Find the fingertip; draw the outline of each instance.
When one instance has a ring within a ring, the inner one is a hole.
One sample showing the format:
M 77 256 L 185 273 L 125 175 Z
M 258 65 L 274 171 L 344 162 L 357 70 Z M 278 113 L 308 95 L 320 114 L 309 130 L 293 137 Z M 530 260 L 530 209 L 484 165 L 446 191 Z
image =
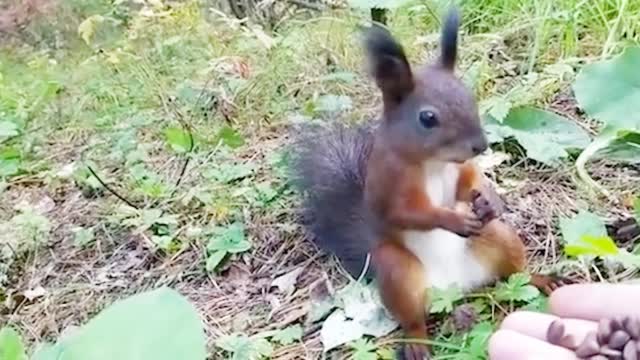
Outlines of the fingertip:
M 491 360 L 520 360 L 539 359 L 572 360 L 576 359 L 575 354 L 571 351 L 548 343 L 535 338 L 524 335 L 512 330 L 504 329 L 496 331 L 490 338 L 488 348 L 489 356 Z
M 598 283 L 592 283 L 590 284 L 570 284 L 559 288 L 550 295 L 549 302 L 549 308 L 552 313 L 562 317 L 568 317 L 579 318 L 596 321 L 603 317 L 608 317 L 620 315 L 640 315 L 640 309 L 637 305 L 640 300 L 640 285 L 624 284 Z

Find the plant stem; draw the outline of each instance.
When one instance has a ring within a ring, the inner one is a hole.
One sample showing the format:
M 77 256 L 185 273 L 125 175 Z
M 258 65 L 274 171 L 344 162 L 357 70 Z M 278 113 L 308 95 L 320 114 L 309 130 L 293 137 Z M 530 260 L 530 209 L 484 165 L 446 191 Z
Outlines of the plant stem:
M 614 39 L 618 30 L 622 17 L 627 5 L 628 0 L 621 0 L 617 18 L 616 18 L 612 28 L 609 31 L 607 39 L 603 47 L 601 58 L 604 59 L 608 57 L 611 51 L 613 45 Z

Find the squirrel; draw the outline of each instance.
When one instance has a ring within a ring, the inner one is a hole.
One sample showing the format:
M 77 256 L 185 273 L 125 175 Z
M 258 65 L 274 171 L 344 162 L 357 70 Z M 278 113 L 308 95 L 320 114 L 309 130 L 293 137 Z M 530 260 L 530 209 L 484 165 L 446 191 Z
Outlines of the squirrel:
M 525 271 L 527 265 L 525 245 L 515 229 L 500 219 L 489 198 L 497 195 L 473 160 L 490 146 L 482 127 L 474 95 L 455 74 L 459 21 L 458 9 L 451 7 L 442 26 L 439 58 L 434 63 L 412 68 L 402 47 L 385 27 L 375 24 L 365 30 L 364 43 L 373 78 L 382 94 L 383 112 L 378 122 L 352 127 L 336 123 L 311 130 L 300 131 L 293 159 L 294 183 L 304 195 L 303 209 L 309 231 L 320 248 L 333 252 L 349 273 L 355 277 L 362 272 L 369 254 L 372 265 L 364 275 L 375 276 L 382 302 L 409 338 L 427 338 L 428 288 L 455 285 L 466 291 L 484 286 L 515 273 Z M 565 278 L 531 273 L 531 284 L 548 294 L 566 282 Z M 408 343 L 400 349 L 406 360 L 429 359 L 430 348 L 422 344 Z

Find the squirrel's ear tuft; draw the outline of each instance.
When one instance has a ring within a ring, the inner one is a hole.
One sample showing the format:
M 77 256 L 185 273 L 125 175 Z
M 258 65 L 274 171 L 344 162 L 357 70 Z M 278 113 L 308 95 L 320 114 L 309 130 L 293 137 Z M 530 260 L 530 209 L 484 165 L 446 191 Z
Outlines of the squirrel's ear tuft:
M 386 106 L 390 106 L 401 101 L 413 90 L 414 84 L 411 69 L 403 49 L 401 45 L 395 40 L 388 30 L 381 26 L 373 24 L 365 33 L 365 46 L 371 72 L 383 94 L 383 98 Z
M 441 64 L 444 68 L 450 71 L 454 70 L 457 58 L 457 43 L 459 24 L 459 14 L 458 9 L 452 6 L 449 10 L 444 22 L 441 35 L 441 54 L 440 58 Z

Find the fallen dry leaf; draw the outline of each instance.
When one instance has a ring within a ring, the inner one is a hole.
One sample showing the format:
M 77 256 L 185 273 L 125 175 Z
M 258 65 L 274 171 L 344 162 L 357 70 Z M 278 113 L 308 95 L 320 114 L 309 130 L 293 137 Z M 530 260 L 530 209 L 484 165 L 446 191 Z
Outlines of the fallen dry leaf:
M 271 286 L 276 287 L 283 293 L 287 296 L 291 295 L 295 289 L 295 285 L 299 276 L 302 272 L 304 270 L 304 266 L 295 269 L 277 278 L 272 282 Z

